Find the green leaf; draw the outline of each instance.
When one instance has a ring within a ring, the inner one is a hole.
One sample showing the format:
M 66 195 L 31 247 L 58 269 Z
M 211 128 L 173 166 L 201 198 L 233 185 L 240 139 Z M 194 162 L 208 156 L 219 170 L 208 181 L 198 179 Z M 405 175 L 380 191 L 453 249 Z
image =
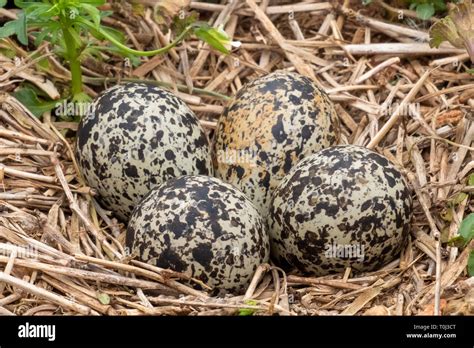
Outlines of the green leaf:
M 448 41 L 454 46 L 458 48 L 464 48 L 464 43 L 458 32 L 456 27 L 452 19 L 448 16 L 435 23 L 430 29 L 430 47 L 438 48 L 443 41 Z
M 440 216 L 444 221 L 451 222 L 453 218 L 453 214 L 452 209 L 451 207 L 443 210 L 440 214 Z
M 225 45 L 229 45 L 230 41 L 229 37 L 224 32 L 212 27 L 207 24 L 200 24 L 194 29 L 194 34 L 200 39 L 208 44 L 215 49 L 227 55 L 229 52 Z
M 248 308 L 243 308 L 239 309 L 239 316 L 249 316 L 253 315 L 256 311 L 256 309 Z M 258 304 L 257 301 L 253 300 L 248 300 L 244 303 L 250 306 L 255 306 Z
M 26 17 L 24 13 L 22 13 L 24 12 L 20 13 L 17 20 L 16 29 L 16 34 L 19 41 L 21 43 L 26 46 L 27 44 L 28 46 L 27 26 Z
M 473 277 L 474 275 L 474 250 L 470 255 L 468 261 L 468 273 L 470 277 Z
M 18 41 L 24 45 L 28 45 L 28 41 L 26 29 L 26 18 L 23 12 L 19 14 L 18 19 L 7 22 L 4 26 L 0 28 L 0 39 L 8 37 L 16 34 Z
M 432 2 L 434 6 L 436 11 L 442 11 L 446 10 L 446 2 L 443 0 L 432 0 Z
M 123 33 L 118 30 L 115 29 L 110 27 L 101 25 L 97 30 L 89 29 L 86 25 L 80 22 L 79 21 L 80 26 L 91 32 L 90 33 L 90 34 L 99 40 L 104 40 L 104 36 L 100 32 L 104 32 L 109 35 L 113 37 L 113 38 L 121 43 L 125 43 L 125 37 Z
M 51 18 L 53 16 L 57 14 L 57 13 L 53 11 L 54 7 L 48 4 L 39 3 L 36 5 L 28 7 L 30 8 L 25 9 L 25 13 L 26 13 L 28 19 L 38 18 L 39 17 L 43 17 L 43 19 L 47 18 Z
M 81 37 L 77 31 L 72 27 L 68 27 L 66 30 L 68 31 L 75 43 L 75 46 L 78 47 L 82 46 L 82 41 Z
M 46 71 L 50 68 L 50 64 L 48 59 L 47 58 L 43 58 L 38 61 L 37 62 L 35 65 L 39 70 L 43 70 Z M 41 57 L 41 53 L 37 52 L 32 53 L 30 57 L 32 60 Z
M 460 248 L 464 247 L 466 244 L 466 240 L 461 236 L 459 235 L 452 238 L 447 242 L 449 246 Z
M 18 0 L 14 0 L 14 2 L 15 6 L 16 6 L 23 9 L 28 7 L 37 5 L 37 4 L 42 1 L 30 1 Z
M 128 58 L 130 62 L 133 67 L 137 67 L 142 63 L 140 57 L 129 53 L 124 51 L 120 48 L 115 46 L 106 46 L 100 48 L 110 53 L 115 54 L 121 57 Z
M 106 2 L 106 0 L 82 0 L 81 3 L 89 4 L 96 7 L 104 5 Z
M 39 46 L 42 42 L 47 41 L 51 41 L 50 38 L 51 30 L 52 28 L 48 26 L 48 27 L 43 28 L 40 32 L 32 34 L 35 36 L 35 40 L 34 42 L 35 46 Z
M 110 304 L 110 296 L 108 294 L 104 293 L 97 293 L 97 297 L 100 302 L 104 305 L 106 305 Z
M 7 4 L 7 0 L 0 0 L 0 8 L 2 8 Z
M 0 27 L 0 39 L 12 36 L 13 35 L 16 33 L 16 20 L 8 22 L 2 27 Z
M 81 104 L 82 103 L 90 103 L 92 99 L 84 92 L 81 92 L 81 93 L 74 95 L 72 99 L 73 102 Z
M 123 43 L 126 41 L 125 36 L 122 32 L 114 28 L 106 26 L 101 26 L 101 30 L 105 32 L 116 40 L 122 43 Z
M 101 18 L 100 11 L 95 7 L 94 6 L 87 3 L 81 3 L 80 6 L 91 18 L 93 23 L 94 23 L 97 28 L 100 26 Z
M 456 206 L 458 205 L 465 200 L 468 196 L 468 194 L 463 192 L 461 192 L 453 199 L 452 203 Z
M 474 186 L 474 174 L 471 174 L 468 179 L 468 186 Z
M 462 221 L 459 230 L 459 235 L 461 235 L 466 241 L 466 243 L 469 243 L 474 237 L 474 213 L 471 213 Z
M 36 92 L 33 88 L 29 87 L 24 87 L 17 90 L 14 94 L 15 98 L 16 98 L 34 115 L 39 118 L 46 112 L 53 110 L 57 104 L 61 102 L 60 100 L 50 101 L 52 100 L 44 100 L 40 99 Z
M 428 3 L 426 4 L 419 4 L 416 9 L 417 16 L 421 19 L 426 20 L 430 19 L 435 13 L 435 8 L 433 4 L 432 3 Z
M 13 59 L 17 56 L 17 52 L 13 49 L 7 48 L 2 48 L 4 47 L 0 48 L 0 54 L 8 58 Z
M 114 12 L 112 11 L 101 11 L 100 14 L 101 14 L 101 18 L 109 17 L 110 16 L 114 14 Z
M 102 47 L 89 45 L 84 49 L 82 51 L 79 57 L 79 60 L 82 61 L 86 58 L 89 57 L 91 57 L 97 60 L 98 61 L 103 61 L 103 57 L 101 52 L 101 48 Z

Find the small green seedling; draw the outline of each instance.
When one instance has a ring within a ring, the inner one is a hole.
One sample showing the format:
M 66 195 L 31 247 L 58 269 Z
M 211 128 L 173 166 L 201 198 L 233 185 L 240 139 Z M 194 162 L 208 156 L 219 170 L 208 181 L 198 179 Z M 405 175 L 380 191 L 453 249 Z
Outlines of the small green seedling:
M 464 241 L 464 245 L 467 245 L 473 238 L 474 240 L 474 213 L 471 213 L 463 220 L 460 226 L 459 233 L 460 237 L 461 236 Z M 472 251 L 469 257 L 468 262 L 468 272 L 470 276 L 474 276 L 474 251 Z
M 408 0 L 409 9 L 416 11 L 417 17 L 423 20 L 428 20 L 435 15 L 435 14 L 446 10 L 446 0 Z M 365 5 L 371 4 L 374 0 L 362 0 L 362 3 Z
M 418 17 L 423 20 L 428 20 L 436 14 L 434 13 L 445 11 L 446 9 L 446 2 L 443 0 L 409 0 L 410 5 L 409 6 L 409 10 L 415 10 Z
M 239 316 L 252 316 L 256 311 L 256 309 L 248 308 L 242 308 L 240 309 L 239 310 Z M 254 300 L 246 300 L 244 303 L 249 306 L 257 306 L 258 304 L 258 302 Z
M 461 223 L 458 235 L 449 241 L 449 245 L 463 248 L 467 246 L 474 238 L 474 213 L 470 213 Z M 471 251 L 468 261 L 468 273 L 470 277 L 474 276 L 474 251 Z M 468 179 L 468 186 L 474 186 L 474 174 L 471 174 Z
M 46 40 L 53 45 L 55 53 L 68 62 L 71 74 L 71 96 L 73 102 L 86 102 L 90 98 L 83 92 L 83 83 L 81 67 L 81 61 L 87 54 L 99 58 L 101 51 L 114 52 L 126 57 L 152 56 L 165 53 L 174 47 L 189 35 L 193 34 L 220 52 L 227 54 L 232 43 L 226 33 L 220 28 L 214 28 L 203 22 L 192 21 L 178 33 L 175 39 L 168 45 L 159 49 L 148 51 L 142 51 L 129 48 L 125 43 L 125 37 L 120 31 L 102 24 L 102 19 L 112 13 L 100 10 L 99 7 L 105 4 L 106 0 L 53 0 L 31 1 L 16 0 L 15 5 L 21 9 L 16 20 L 8 21 L 0 30 L 0 39 L 15 35 L 19 42 L 28 46 L 28 35 L 33 36 L 36 47 Z M 6 0 L 0 0 L 0 7 L 5 6 Z M 109 42 L 108 46 L 100 45 L 104 41 Z

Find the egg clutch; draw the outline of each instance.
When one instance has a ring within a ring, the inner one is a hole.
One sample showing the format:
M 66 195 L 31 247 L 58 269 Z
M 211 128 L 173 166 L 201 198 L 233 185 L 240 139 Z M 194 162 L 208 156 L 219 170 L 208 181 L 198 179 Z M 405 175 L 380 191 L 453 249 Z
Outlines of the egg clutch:
M 318 276 L 343 271 L 348 267 L 360 272 L 378 269 L 396 258 L 408 236 L 412 209 L 411 192 L 401 172 L 383 156 L 364 147 L 338 144 L 338 119 L 332 101 L 309 79 L 293 72 L 277 71 L 248 83 L 236 95 L 221 116 L 211 145 L 198 119 L 182 100 L 172 93 L 157 87 L 139 83 L 119 85 L 106 90 L 97 98 L 88 114 L 83 117 L 77 135 L 76 153 L 80 169 L 88 185 L 97 192 L 99 203 L 128 225 L 125 242 L 128 251 L 142 261 L 163 268 L 168 268 L 198 279 L 215 289 L 216 293 L 243 293 L 258 266 L 263 263 L 273 262 L 287 270 L 295 269 L 304 274 Z

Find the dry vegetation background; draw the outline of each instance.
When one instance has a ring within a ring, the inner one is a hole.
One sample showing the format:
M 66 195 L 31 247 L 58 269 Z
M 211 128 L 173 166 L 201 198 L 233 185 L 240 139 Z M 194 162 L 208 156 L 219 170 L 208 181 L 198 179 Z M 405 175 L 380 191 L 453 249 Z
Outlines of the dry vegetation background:
M 245 295 L 213 298 L 207 289 L 195 290 L 190 283 L 197 282 L 183 275 L 131 260 L 123 249 L 125 228 L 97 205 L 78 173 L 71 147 L 76 123 L 62 121 L 49 114 L 39 121 L 9 94 L 24 80 L 32 82 L 52 98 L 57 98 L 60 89 L 68 83 L 69 73 L 50 53 L 47 44 L 40 47 L 41 55 L 49 59 L 51 68 L 47 73 L 38 71 L 28 52 L 11 40 L 0 42 L 1 47 L 14 47 L 22 63 L 0 55 L 0 313 L 7 315 L 145 315 L 220 315 L 245 314 L 268 315 L 364 315 L 474 314 L 474 281 L 467 276 L 466 269 L 470 248 L 462 250 L 447 245 L 446 241 L 457 234 L 460 223 L 473 209 L 467 177 L 473 172 L 474 111 L 474 76 L 464 72 L 469 65 L 466 52 L 446 45 L 439 49 L 429 49 L 427 24 L 419 21 L 407 10 L 400 20 L 397 10 L 378 1 L 365 8 L 360 1 L 276 1 L 236 0 L 216 3 L 192 1 L 185 11 L 197 11 L 201 18 L 214 25 L 222 24 L 229 35 L 243 44 L 228 57 L 211 50 L 203 43 L 191 38 L 167 55 L 144 59 L 144 65 L 134 68 L 112 55 L 102 63 L 90 59 L 83 62 L 87 92 L 94 97 L 105 87 L 120 81 L 148 79 L 175 90 L 199 116 L 211 136 L 218 117 L 230 97 L 246 82 L 277 69 L 295 70 L 314 79 L 338 106 L 341 142 L 364 145 L 384 154 L 406 174 L 416 194 L 411 236 L 399 259 L 376 272 L 357 274 L 351 272 L 316 278 L 287 274 L 272 265 L 261 265 Z M 146 1 L 140 15 L 125 0 L 111 5 L 116 13 L 104 22 L 123 31 L 129 36 L 129 44 L 139 49 L 158 47 L 170 41 L 170 35 L 154 19 Z M 12 18 L 14 11 L 0 9 L 0 18 Z

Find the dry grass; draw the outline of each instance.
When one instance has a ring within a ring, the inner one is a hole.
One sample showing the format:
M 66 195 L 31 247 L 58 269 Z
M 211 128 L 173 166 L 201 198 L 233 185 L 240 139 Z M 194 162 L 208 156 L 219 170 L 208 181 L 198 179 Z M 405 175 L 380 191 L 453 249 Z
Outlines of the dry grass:
M 341 142 L 364 145 L 384 154 L 406 174 L 416 194 L 411 237 L 400 258 L 378 271 L 364 274 L 352 274 L 350 268 L 343 274 L 312 278 L 289 274 L 271 265 L 261 265 L 244 296 L 211 297 L 206 289 L 196 291 L 190 284 L 198 282 L 181 274 L 140 263 L 126 257 L 123 247 L 125 227 L 95 203 L 92 193 L 79 177 L 71 149 L 73 138 L 65 137 L 67 129 L 75 129 L 77 124 L 59 121 L 48 115 L 40 122 L 8 94 L 23 80 L 31 81 L 53 98 L 68 81 L 68 71 L 49 54 L 46 46 L 40 48 L 52 65 L 45 76 L 35 70 L 27 52 L 17 46 L 17 53 L 25 59 L 20 65 L 0 54 L 0 186 L 0 314 L 31 315 L 76 314 L 107 315 L 229 315 L 247 309 L 257 314 L 304 315 L 361 315 L 474 314 L 474 283 L 465 272 L 470 247 L 462 251 L 444 242 L 456 235 L 462 219 L 473 210 L 467 178 L 473 172 L 474 114 L 474 76 L 463 73 L 468 57 L 464 52 L 447 45 L 436 51 L 426 47 L 427 33 L 415 27 L 381 20 L 382 6 L 370 7 L 359 13 L 360 1 L 352 1 L 336 4 L 314 0 L 282 7 L 282 1 L 244 0 L 219 5 L 193 1 L 191 6 L 213 25 L 223 24 L 229 35 L 242 42 L 242 47 L 226 57 L 211 50 L 200 42 L 190 40 L 167 55 L 153 58 L 133 71 L 113 56 L 105 62 L 84 61 L 89 93 L 94 95 L 111 82 L 144 77 L 172 88 L 194 109 L 211 135 L 228 96 L 232 96 L 246 82 L 276 69 L 296 70 L 314 79 L 338 106 Z M 123 14 L 107 19 L 108 23 L 126 31 L 133 46 L 140 48 L 167 43 L 169 38 L 151 18 L 149 9 L 141 20 L 119 4 L 116 9 Z M 13 16 L 11 11 L 1 10 L 0 17 Z

